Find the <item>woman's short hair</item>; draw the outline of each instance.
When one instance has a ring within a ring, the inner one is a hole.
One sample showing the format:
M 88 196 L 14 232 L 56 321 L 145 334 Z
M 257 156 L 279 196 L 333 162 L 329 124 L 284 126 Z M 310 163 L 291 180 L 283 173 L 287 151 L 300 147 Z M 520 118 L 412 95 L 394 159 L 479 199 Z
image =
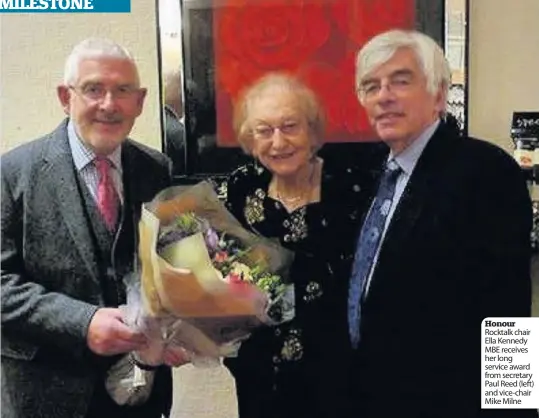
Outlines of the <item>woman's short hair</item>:
M 136 70 L 136 65 L 133 56 L 124 47 L 109 39 L 103 38 L 87 38 L 74 46 L 66 61 L 64 69 L 64 77 L 63 81 L 65 85 L 71 85 L 77 82 L 79 65 L 84 59 L 107 58 L 126 60 L 132 62 Z
M 360 87 L 365 77 L 379 66 L 390 60 L 397 50 L 404 48 L 409 48 L 414 52 L 427 81 L 427 90 L 434 96 L 441 86 L 446 92 L 451 82 L 451 73 L 449 65 L 442 49 L 432 38 L 418 31 L 390 30 L 376 36 L 364 45 L 357 55 L 356 64 L 356 86 Z
M 300 106 L 300 110 L 306 121 L 309 128 L 309 137 L 312 142 L 314 153 L 322 146 L 325 134 L 325 118 L 318 99 L 315 93 L 301 81 L 295 77 L 289 74 L 280 72 L 273 72 L 265 75 L 246 88 L 241 94 L 234 108 L 233 126 L 239 143 L 247 154 L 252 154 L 253 144 L 253 134 L 252 117 L 251 112 L 253 103 L 268 93 L 273 94 L 275 89 L 292 93 L 296 98 Z

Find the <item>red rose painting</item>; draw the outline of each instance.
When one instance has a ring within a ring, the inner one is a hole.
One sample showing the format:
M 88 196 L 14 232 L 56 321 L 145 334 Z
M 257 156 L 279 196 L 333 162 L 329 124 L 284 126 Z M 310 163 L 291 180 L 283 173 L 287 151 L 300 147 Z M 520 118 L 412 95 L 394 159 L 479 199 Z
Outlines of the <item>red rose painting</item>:
M 360 47 L 375 34 L 391 28 L 413 28 L 415 24 L 415 0 L 409 0 L 266 0 L 219 0 L 213 7 L 213 26 L 217 127 L 217 143 L 222 146 L 237 146 L 231 127 L 232 106 L 242 89 L 267 72 L 281 70 L 296 74 L 318 93 L 326 112 L 328 121 L 326 141 L 331 142 L 351 142 L 372 139 L 365 116 L 356 98 L 354 83 L 354 67 L 355 55 Z

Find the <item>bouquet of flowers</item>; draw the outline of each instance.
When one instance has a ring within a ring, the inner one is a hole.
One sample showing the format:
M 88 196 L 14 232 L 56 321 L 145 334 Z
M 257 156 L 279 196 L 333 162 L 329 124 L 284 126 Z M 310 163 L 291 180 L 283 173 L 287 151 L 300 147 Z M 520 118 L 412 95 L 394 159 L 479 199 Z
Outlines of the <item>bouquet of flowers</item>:
M 194 364 L 207 364 L 209 359 L 235 355 L 240 344 L 256 327 L 277 325 L 294 317 L 294 287 L 286 280 L 293 255 L 274 241 L 249 232 L 230 214 L 219 200 L 210 183 L 203 182 L 189 188 L 173 187 L 162 191 L 151 203 L 143 205 L 139 229 L 139 248 L 140 270 L 127 279 L 128 300 L 123 309 L 126 323 L 145 334 L 150 341 L 149 348 L 125 357 L 110 370 L 107 385 L 110 394 L 119 404 L 134 404 L 144 400 L 149 395 L 153 376 L 146 366 L 161 365 L 164 351 L 172 347 L 187 350 Z

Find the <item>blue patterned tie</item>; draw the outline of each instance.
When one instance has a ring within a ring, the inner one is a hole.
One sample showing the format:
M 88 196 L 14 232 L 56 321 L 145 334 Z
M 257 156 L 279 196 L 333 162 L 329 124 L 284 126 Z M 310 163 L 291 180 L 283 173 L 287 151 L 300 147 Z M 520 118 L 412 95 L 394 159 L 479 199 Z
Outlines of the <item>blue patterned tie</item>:
M 353 347 L 357 348 L 360 338 L 361 298 L 368 277 L 372 267 L 374 258 L 380 243 L 386 220 L 391 208 L 393 198 L 397 179 L 402 170 L 394 160 L 390 160 L 387 164 L 384 172 L 381 178 L 377 194 L 375 198 L 370 211 L 366 218 L 362 228 L 357 242 L 352 275 L 350 282 L 348 301 L 348 317 L 350 338 Z

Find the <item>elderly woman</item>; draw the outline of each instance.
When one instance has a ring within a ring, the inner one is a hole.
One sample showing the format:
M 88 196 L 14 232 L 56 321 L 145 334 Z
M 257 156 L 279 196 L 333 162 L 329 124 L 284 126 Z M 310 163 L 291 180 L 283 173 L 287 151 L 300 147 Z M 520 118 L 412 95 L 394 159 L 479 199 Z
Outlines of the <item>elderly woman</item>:
M 349 345 L 346 320 L 347 280 L 346 272 L 341 274 L 343 261 L 348 260 L 353 249 L 358 222 L 364 210 L 372 181 L 365 167 L 340 166 L 342 162 L 323 159 L 316 155 L 324 140 L 324 117 L 314 93 L 298 80 L 283 74 L 269 74 L 250 87 L 239 101 L 235 111 L 235 128 L 241 146 L 256 159 L 253 163 L 237 169 L 220 187 L 228 208 L 246 227 L 265 236 L 278 238 L 282 244 L 296 253 L 291 275 L 295 286 L 296 316 L 292 321 L 275 328 L 259 328 L 241 347 L 238 357 L 224 360 L 236 380 L 240 418 L 340 417 L 345 381 L 341 379 Z

